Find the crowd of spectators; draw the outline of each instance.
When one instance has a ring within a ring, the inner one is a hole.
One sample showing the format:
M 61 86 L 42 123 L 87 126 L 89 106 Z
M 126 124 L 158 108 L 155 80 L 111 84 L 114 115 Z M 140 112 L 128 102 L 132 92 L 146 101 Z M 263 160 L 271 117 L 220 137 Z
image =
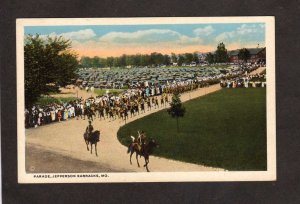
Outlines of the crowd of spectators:
M 252 67 L 243 66 L 233 72 L 219 75 L 202 78 L 198 78 L 194 80 L 179 81 L 167 82 L 166 84 L 158 85 L 158 84 L 149 86 L 146 83 L 144 87 L 138 87 L 131 89 L 124 90 L 124 92 L 117 94 L 106 94 L 99 96 L 86 99 L 78 98 L 69 102 L 61 103 L 53 103 L 44 106 L 38 105 L 25 109 L 25 128 L 37 127 L 55 122 L 65 121 L 73 118 L 80 119 L 86 119 L 93 120 L 97 118 L 105 120 L 105 119 L 114 120 L 118 118 L 125 120 L 129 117 L 127 116 L 133 117 L 138 114 L 151 110 L 151 108 L 158 108 L 162 106 L 166 107 L 170 101 L 170 95 L 175 92 L 181 93 L 208 86 L 214 84 L 220 83 L 221 87 L 233 88 L 242 87 L 265 87 L 266 84 L 265 79 L 266 78 L 265 74 L 261 74 L 251 75 L 247 73 L 258 67 Z

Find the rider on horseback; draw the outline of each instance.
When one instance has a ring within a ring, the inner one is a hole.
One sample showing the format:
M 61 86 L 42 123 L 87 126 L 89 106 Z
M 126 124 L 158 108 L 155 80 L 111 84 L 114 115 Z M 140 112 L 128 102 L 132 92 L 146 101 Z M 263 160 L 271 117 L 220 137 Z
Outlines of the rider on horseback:
M 89 124 L 86 129 L 86 133 L 90 136 L 92 132 L 94 129 L 91 123 L 93 122 L 91 121 L 89 121 Z
M 141 134 L 138 130 L 138 137 L 136 138 L 132 136 L 131 135 L 132 141 L 132 142 L 129 146 L 129 148 L 131 148 L 135 145 L 137 146 L 138 150 L 142 152 L 144 149 L 144 148 L 146 141 L 146 136 L 144 132 L 145 131 L 141 131 Z
M 145 150 L 144 149 L 144 148 L 146 141 L 146 135 L 144 131 L 141 131 L 141 134 L 138 130 L 138 136 L 137 141 L 140 147 L 141 147 L 141 151 Z

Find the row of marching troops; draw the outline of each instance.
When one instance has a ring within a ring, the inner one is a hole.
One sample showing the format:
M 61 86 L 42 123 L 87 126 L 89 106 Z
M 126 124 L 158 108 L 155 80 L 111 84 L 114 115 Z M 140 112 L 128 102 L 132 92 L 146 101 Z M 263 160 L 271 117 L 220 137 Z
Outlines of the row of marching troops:
M 160 96 L 148 97 L 144 97 L 140 95 L 134 95 L 130 97 L 123 96 L 119 97 L 113 96 L 103 96 L 94 98 L 92 97 L 86 100 L 87 101 L 82 101 L 76 105 L 75 110 L 75 115 L 77 116 L 77 120 L 80 117 L 84 119 L 87 117 L 87 119 L 92 120 L 98 117 L 100 120 L 104 119 L 114 120 L 118 118 L 121 119 L 126 120 L 129 116 L 132 117 L 141 113 L 145 113 L 146 111 L 150 111 L 152 108 L 156 109 L 160 107 L 166 107 L 169 102 L 169 94 L 164 93 Z
M 118 118 L 125 120 L 136 115 L 149 111 L 153 108 L 166 107 L 170 101 L 170 94 L 177 92 L 181 93 L 189 91 L 202 87 L 207 86 L 207 84 L 191 83 L 177 83 L 177 84 L 166 86 L 162 90 L 158 91 L 154 90 L 150 95 L 147 91 L 147 88 L 131 89 L 123 93 L 118 96 L 111 95 L 97 96 L 96 98 L 92 97 L 84 101 L 80 101 L 75 108 L 75 113 L 77 116 L 77 120 L 80 117 L 84 119 L 87 117 L 90 121 L 97 117 L 101 120 L 106 118 L 110 120 L 114 120 Z M 160 91 L 163 91 L 162 95 Z
M 77 100 L 59 104 L 55 103 L 43 106 L 41 105 L 36 105 L 25 109 L 25 127 L 27 128 L 36 127 L 56 122 L 66 121 L 72 118 L 80 118 L 92 120 L 97 117 L 101 119 L 107 119 L 114 120 L 117 118 L 121 118 L 125 120 L 138 114 L 158 108 L 162 106 L 166 107 L 170 101 L 170 94 L 177 92 L 181 93 L 202 87 L 208 86 L 208 83 L 198 82 L 189 83 L 185 82 L 180 82 L 157 88 L 144 88 L 130 89 L 117 96 L 107 94 L 102 96 L 98 96 L 95 98 L 91 98 L 84 100 L 82 98 Z
M 142 113 L 153 108 L 158 108 L 161 106 L 166 106 L 169 101 L 169 96 L 172 92 L 177 91 L 182 92 L 190 89 L 183 88 L 183 86 L 170 86 L 163 89 L 164 93 L 162 94 L 156 90 L 146 93 L 146 89 L 130 89 L 118 96 L 110 95 L 99 96 L 95 98 L 91 98 L 86 100 L 80 99 L 66 103 L 54 103 L 47 105 L 35 105 L 29 108 L 29 107 L 25 109 L 25 127 L 28 128 L 41 126 L 57 122 L 66 121 L 72 118 L 87 118 L 91 120 L 97 115 L 100 119 L 111 118 L 109 119 L 123 118 L 124 120 L 137 114 Z

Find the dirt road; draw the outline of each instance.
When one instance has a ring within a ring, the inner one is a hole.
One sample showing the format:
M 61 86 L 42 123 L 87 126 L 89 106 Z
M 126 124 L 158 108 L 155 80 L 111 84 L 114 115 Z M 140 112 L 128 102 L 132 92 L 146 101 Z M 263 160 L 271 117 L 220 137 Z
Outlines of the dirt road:
M 117 138 L 117 132 L 119 128 L 125 124 L 120 118 L 110 122 L 107 118 L 105 121 L 97 119 L 93 123 L 94 129 L 101 131 L 101 138 L 98 144 L 98 157 L 88 152 L 83 139 L 83 134 L 89 121 L 80 119 L 71 119 L 71 120 L 30 129 L 26 129 L 26 172 L 55 172 L 59 173 L 72 172 L 123 172 L 142 172 L 147 171 L 142 167 L 138 168 L 134 157 L 132 158 L 133 164 L 130 165 L 126 147 L 120 144 Z M 222 169 L 213 168 L 204 166 L 177 161 L 163 158 L 150 156 L 149 170 L 153 172 L 196 171 L 222 171 Z M 220 90 L 219 84 L 208 87 L 197 89 L 197 90 L 182 94 L 181 98 L 182 102 Z M 152 109 L 152 110 L 129 119 L 127 123 L 163 109 Z M 265 68 L 260 68 L 254 72 L 260 73 Z M 143 158 L 140 158 L 140 164 L 144 164 Z
M 105 121 L 97 119 L 93 123 L 94 129 L 101 130 L 101 140 L 98 144 L 98 157 L 88 152 L 82 135 L 89 121 L 80 119 L 71 119 L 71 120 L 30 129 L 26 129 L 26 154 L 31 155 L 26 157 L 26 170 L 29 172 L 68 172 L 72 171 L 83 172 L 89 172 L 96 167 L 106 172 L 114 172 L 118 171 L 127 172 L 131 172 L 146 171 L 143 167 L 138 168 L 134 156 L 132 165 L 129 164 L 129 157 L 126 147 L 120 144 L 117 138 L 117 130 L 126 123 L 120 119 L 109 122 L 108 118 Z M 187 163 L 151 156 L 150 159 L 149 170 L 155 172 L 178 171 L 210 171 L 218 169 Z M 220 89 L 220 85 L 215 85 L 208 87 L 199 89 L 190 93 L 186 93 L 181 96 L 182 101 L 186 101 L 190 99 L 214 92 Z M 152 109 L 152 110 L 129 119 L 127 123 L 162 109 Z M 72 169 L 68 166 L 79 166 L 79 168 Z M 53 165 L 45 165 L 45 163 L 54 162 Z M 71 158 L 67 163 L 63 158 Z M 144 163 L 143 158 L 140 158 L 140 164 Z M 48 162 L 46 154 L 51 158 Z M 64 169 L 60 166 L 66 166 Z M 81 166 L 87 166 L 84 168 Z

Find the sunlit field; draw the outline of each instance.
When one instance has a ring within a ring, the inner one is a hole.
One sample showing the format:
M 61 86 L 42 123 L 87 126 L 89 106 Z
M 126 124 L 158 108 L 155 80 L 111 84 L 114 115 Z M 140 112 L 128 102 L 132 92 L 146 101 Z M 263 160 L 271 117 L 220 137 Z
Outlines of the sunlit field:
M 165 110 L 155 113 L 132 122 L 122 127 L 118 133 L 118 140 L 126 146 L 131 142 L 130 135 L 137 135 L 137 130 L 144 130 L 148 138 L 153 137 L 159 142 L 160 147 L 154 151 L 154 155 L 167 158 L 231 170 L 266 170 L 267 166 L 266 153 L 266 89 L 262 88 L 239 88 L 235 89 L 224 89 L 215 93 L 189 101 L 183 104 L 186 108 L 186 115 L 179 119 L 179 132 L 177 132 L 176 123 L 176 119 L 171 118 Z

